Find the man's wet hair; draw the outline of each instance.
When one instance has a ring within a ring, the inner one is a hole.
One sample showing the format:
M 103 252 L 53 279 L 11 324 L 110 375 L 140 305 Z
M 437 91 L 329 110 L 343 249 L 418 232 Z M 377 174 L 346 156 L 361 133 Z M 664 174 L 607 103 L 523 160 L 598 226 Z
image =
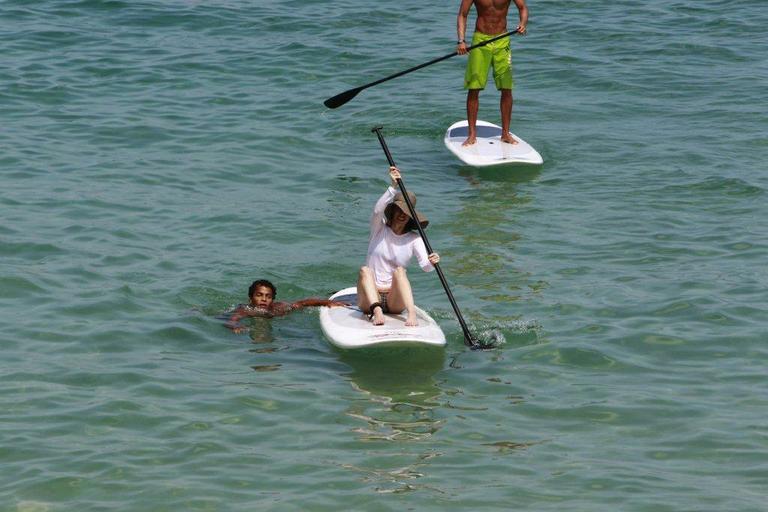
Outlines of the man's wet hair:
M 271 281 L 260 279 L 262 280 L 257 280 L 252 283 L 249 288 L 248 295 L 249 301 L 255 292 L 257 287 L 266 287 L 271 289 L 273 300 L 276 296 L 276 289 L 275 285 L 270 282 Z

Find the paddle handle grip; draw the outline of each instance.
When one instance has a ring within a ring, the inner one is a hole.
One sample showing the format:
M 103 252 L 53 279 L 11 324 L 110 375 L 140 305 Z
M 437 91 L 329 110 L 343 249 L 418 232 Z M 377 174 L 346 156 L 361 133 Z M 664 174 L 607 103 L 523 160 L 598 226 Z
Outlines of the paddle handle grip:
M 439 265 L 435 262 L 434 267 L 463 331 L 465 344 L 473 349 L 484 348 L 475 337 L 472 336 L 455 299 L 449 287 L 446 279 Z M 419 233 L 423 241 L 428 254 L 433 252 L 425 232 L 420 223 L 414 207 L 411 202 L 402 179 L 398 178 L 397 183 L 402 193 L 407 206 L 416 225 Z M 383 126 L 373 127 L 372 131 L 376 134 L 390 166 L 396 167 L 395 163 L 381 132 Z

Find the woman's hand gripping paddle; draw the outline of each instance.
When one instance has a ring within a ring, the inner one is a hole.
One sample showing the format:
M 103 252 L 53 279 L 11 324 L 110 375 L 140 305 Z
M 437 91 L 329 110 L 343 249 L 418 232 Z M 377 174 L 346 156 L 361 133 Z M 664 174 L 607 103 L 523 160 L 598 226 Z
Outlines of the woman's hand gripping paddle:
M 446 279 L 438 263 L 435 263 L 434 266 L 463 331 L 465 344 L 474 350 L 479 349 L 486 349 L 497 348 L 493 345 L 483 343 L 471 334 L 449 287 Z M 381 132 L 382 127 L 375 127 L 371 130 L 376 134 L 384 152 L 388 160 L 390 166 L 395 166 L 395 163 L 385 141 Z M 397 183 L 404 198 L 413 219 L 418 219 L 417 215 L 408 195 L 402 179 L 397 178 Z M 433 252 L 424 230 L 419 222 L 415 222 L 419 233 L 425 245 L 428 255 Z

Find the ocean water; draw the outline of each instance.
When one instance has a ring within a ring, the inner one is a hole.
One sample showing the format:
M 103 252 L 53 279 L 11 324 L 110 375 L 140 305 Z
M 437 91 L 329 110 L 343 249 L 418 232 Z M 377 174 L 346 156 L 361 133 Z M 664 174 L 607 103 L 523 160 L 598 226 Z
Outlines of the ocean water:
M 766 6 L 764 1 L 530 2 L 529 36 L 513 38 L 516 89 L 512 130 L 538 149 L 546 161 L 542 167 L 480 170 L 463 166 L 441 144 L 445 128 L 464 116 L 463 61 L 460 56 L 364 91 L 345 106 L 329 111 L 321 103 L 330 96 L 453 51 L 457 2 L 417 4 L 393 1 L 3 0 L 0 8 L 0 511 L 139 510 L 166 511 L 297 510 L 768 511 L 768 271 L 768 140 Z M 370 128 L 381 124 L 393 155 L 431 224 L 427 232 L 471 330 L 502 341 L 494 351 L 469 351 L 436 275 L 410 269 L 417 302 L 437 319 L 450 340 L 445 351 L 347 354 L 333 349 L 322 336 L 315 310 L 250 323 L 248 334 L 235 335 L 222 326 L 221 316 L 245 298 L 248 283 L 261 276 L 276 282 L 280 300 L 325 296 L 352 283 L 365 256 L 369 210 L 387 183 L 386 160 Z M 498 121 L 498 94 L 490 88 L 481 95 L 481 119 Z

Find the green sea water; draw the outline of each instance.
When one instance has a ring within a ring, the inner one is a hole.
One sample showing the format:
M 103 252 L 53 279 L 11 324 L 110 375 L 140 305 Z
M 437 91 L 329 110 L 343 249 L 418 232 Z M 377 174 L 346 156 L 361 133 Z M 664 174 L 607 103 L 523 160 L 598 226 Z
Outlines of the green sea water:
M 457 2 L 416 4 L 394 1 L 2 0 L 0 12 L 0 511 L 137 510 L 165 511 L 296 510 L 767 511 L 768 477 L 768 226 L 766 3 L 760 0 L 636 2 L 530 0 L 529 36 L 512 39 L 516 87 L 512 130 L 539 150 L 546 162 L 540 167 L 480 171 L 463 165 L 442 146 L 444 129 L 464 116 L 463 58 L 458 57 L 369 89 L 337 111 L 321 104 L 330 96 L 453 51 Z M 316 310 L 251 323 L 247 335 L 225 330 L 220 317 L 244 297 L 253 278 L 272 279 L 282 300 L 324 296 L 353 283 L 366 254 L 369 210 L 387 184 L 387 162 L 370 128 L 380 124 L 408 186 L 431 222 L 427 233 L 472 331 L 503 342 L 493 351 L 469 351 L 436 275 L 410 269 L 417 302 L 438 320 L 449 340 L 445 351 L 341 353 L 322 337 Z M 490 88 L 481 95 L 480 118 L 498 123 L 498 94 Z

